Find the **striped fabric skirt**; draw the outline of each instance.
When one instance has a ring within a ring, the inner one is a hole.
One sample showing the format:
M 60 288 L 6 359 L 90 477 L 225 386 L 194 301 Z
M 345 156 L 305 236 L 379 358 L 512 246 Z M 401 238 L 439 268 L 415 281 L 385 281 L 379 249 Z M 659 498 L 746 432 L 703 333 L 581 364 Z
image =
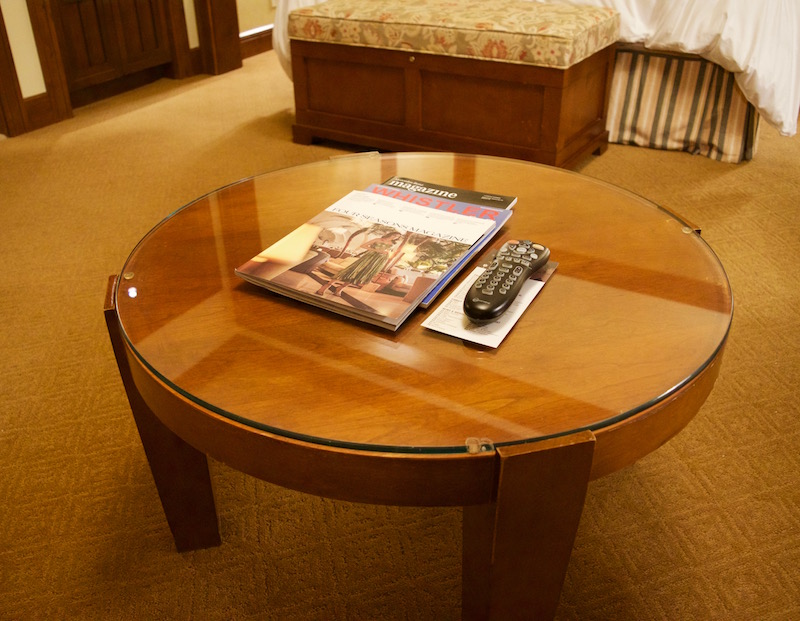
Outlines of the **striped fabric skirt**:
M 640 47 L 619 44 L 610 94 L 607 125 L 609 142 L 692 152 L 725 162 L 739 162 L 752 159 L 756 151 L 760 117 L 753 105 L 746 100 L 734 80 L 734 75 L 714 63 L 696 56 L 646 50 Z

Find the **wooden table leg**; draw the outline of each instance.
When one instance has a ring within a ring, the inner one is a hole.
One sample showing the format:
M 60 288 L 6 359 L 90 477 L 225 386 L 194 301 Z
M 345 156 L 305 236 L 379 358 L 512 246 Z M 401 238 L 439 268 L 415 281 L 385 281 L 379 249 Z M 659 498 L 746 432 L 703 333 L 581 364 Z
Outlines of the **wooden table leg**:
M 463 564 L 462 619 L 478 620 L 552 619 L 555 614 L 586 495 L 594 450 L 594 435 L 588 431 L 564 437 L 496 449 L 499 462 L 499 476 L 496 500 L 490 504 L 465 507 L 463 521 Z
M 105 319 L 118 367 L 145 452 L 177 550 L 181 552 L 221 545 L 216 511 L 206 455 L 189 445 L 165 426 L 145 403 L 133 381 L 116 311 L 114 297 L 116 278 L 110 277 L 104 308 Z

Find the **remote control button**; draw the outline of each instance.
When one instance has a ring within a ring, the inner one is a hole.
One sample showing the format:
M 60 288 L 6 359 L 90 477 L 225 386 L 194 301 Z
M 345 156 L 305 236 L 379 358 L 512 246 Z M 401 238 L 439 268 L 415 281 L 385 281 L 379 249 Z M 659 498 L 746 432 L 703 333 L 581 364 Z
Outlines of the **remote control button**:
M 550 252 L 545 246 L 528 241 L 510 240 L 501 247 L 490 266 L 473 284 L 464 300 L 464 312 L 471 321 L 480 324 L 494 321 L 508 309 L 527 279 L 547 262 Z

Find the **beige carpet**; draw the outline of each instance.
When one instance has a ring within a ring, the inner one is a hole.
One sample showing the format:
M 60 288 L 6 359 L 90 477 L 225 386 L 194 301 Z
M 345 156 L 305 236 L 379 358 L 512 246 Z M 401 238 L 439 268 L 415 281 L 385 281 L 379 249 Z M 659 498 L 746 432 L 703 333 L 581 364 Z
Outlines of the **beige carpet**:
M 362 506 L 312 497 L 265 484 L 212 462 L 223 543 L 219 548 L 180 555 L 175 552 L 116 370 L 100 312 L 107 275 L 118 271 L 135 243 L 163 217 L 195 197 L 245 176 L 341 153 L 342 146 L 299 146 L 291 143 L 292 89 L 271 52 L 247 60 L 243 69 L 223 76 L 160 82 L 77 111 L 74 119 L 17 138 L 0 140 L 0 309 L 2 313 L 0 378 L 0 619 L 161 620 L 458 619 L 460 602 L 460 510 Z M 800 432 L 798 396 L 800 317 L 800 138 L 782 138 L 765 125 L 755 161 L 732 166 L 689 155 L 615 146 L 584 164 L 581 172 L 621 185 L 677 211 L 698 225 L 729 271 L 736 300 L 735 320 L 721 376 L 708 402 L 685 432 L 631 468 L 591 484 L 558 615 L 561 620 L 800 620 Z

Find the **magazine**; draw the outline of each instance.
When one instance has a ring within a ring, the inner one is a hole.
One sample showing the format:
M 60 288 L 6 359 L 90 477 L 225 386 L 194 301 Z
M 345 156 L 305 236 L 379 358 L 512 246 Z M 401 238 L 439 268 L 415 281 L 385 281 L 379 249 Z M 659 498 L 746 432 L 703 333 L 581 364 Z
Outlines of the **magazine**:
M 236 274 L 246 280 L 274 292 L 353 318 L 395 331 L 432 289 L 493 225 L 493 221 L 425 207 L 366 191 L 353 191 L 236 269 Z
M 479 206 L 492 207 L 498 209 L 511 209 L 517 201 L 517 197 L 486 193 L 479 191 L 440 185 L 405 177 L 393 176 L 383 182 L 383 185 L 437 198 Z
M 513 212 L 510 208 L 480 205 L 473 203 L 454 200 L 448 196 L 456 193 L 463 198 L 467 198 L 467 193 L 480 197 L 499 196 L 428 184 L 424 182 L 414 182 L 411 187 L 443 188 L 447 190 L 448 197 L 417 192 L 397 185 L 384 184 L 372 184 L 365 190 L 425 207 L 491 220 L 493 225 L 448 272 L 439 281 L 420 303 L 420 307 L 427 308 L 452 279 L 458 274 L 474 255 L 487 245 L 511 216 Z M 503 201 L 512 204 L 516 201 L 511 197 L 502 197 Z

